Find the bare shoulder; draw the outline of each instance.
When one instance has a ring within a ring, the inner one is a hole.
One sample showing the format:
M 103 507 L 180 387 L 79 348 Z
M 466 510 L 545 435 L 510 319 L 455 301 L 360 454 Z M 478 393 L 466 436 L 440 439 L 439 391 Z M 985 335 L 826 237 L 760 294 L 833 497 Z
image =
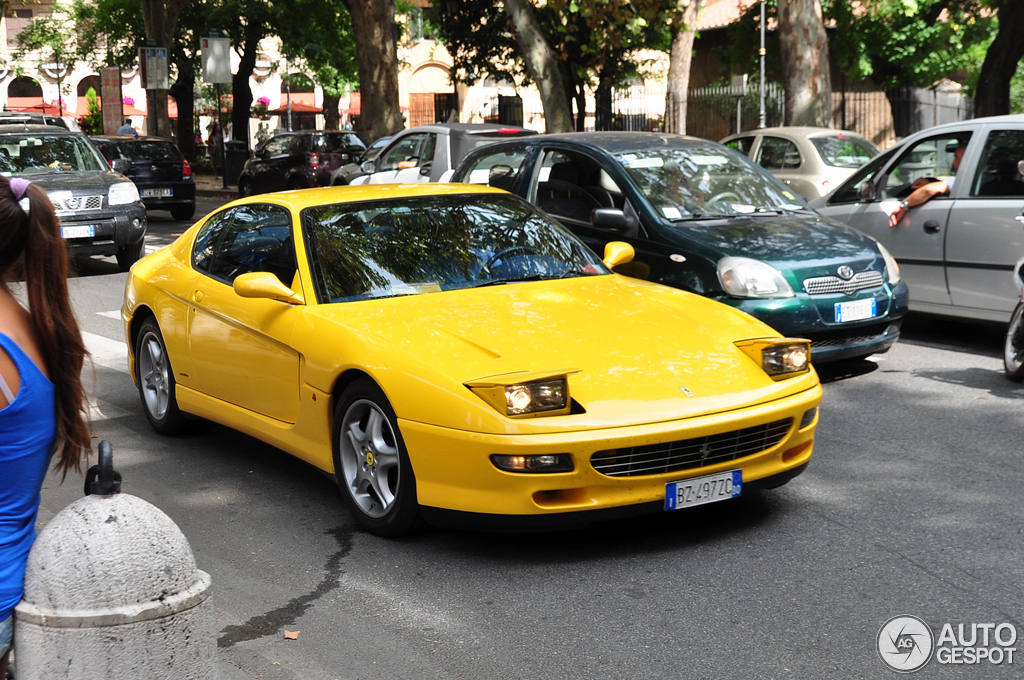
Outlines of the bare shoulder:
M 0 332 L 8 337 L 47 375 L 46 363 L 33 331 L 28 311 L 4 288 L 0 288 Z M 12 371 L 17 375 L 13 362 L 5 352 L 0 351 L 0 371 L 6 376 Z

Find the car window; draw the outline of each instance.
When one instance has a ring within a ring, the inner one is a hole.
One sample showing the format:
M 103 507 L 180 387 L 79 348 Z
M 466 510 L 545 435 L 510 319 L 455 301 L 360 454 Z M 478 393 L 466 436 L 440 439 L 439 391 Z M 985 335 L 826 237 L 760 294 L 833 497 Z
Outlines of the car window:
M 54 135 L 31 133 L 3 135 L 0 139 L 0 173 L 8 176 L 14 173 L 25 174 L 55 172 L 99 171 L 108 169 L 106 161 L 102 161 L 93 147 L 83 135 L 68 134 Z
M 363 154 L 360 159 L 360 162 L 363 162 L 375 159 L 387 145 L 391 141 L 391 137 L 382 137 L 371 144 Z
M 422 134 L 407 135 L 397 142 L 394 147 L 389 150 L 382 156 L 378 166 L 378 171 L 391 171 L 417 167 L 419 163 L 421 145 L 426 139 L 428 135 Z
M 364 148 L 364 146 L 357 136 L 350 134 L 325 134 L 315 136 L 312 151 L 320 153 L 334 153 L 351 151 L 353 148 L 360 149 Z
M 556 278 L 606 274 L 610 272 L 583 243 L 522 200 L 506 194 L 421 197 L 329 205 L 305 209 L 302 213 L 303 231 L 320 303 L 333 303 L 431 293 L 512 282 L 525 279 Z
M 511 191 L 513 186 L 521 171 L 528 153 L 526 148 L 507 148 L 485 154 L 479 158 L 466 168 L 461 181 L 465 183 L 490 186 Z
M 956 149 L 962 143 L 966 145 L 971 133 L 964 132 L 927 138 L 917 142 L 903 152 L 886 177 L 885 189 L 887 197 L 904 198 L 914 190 L 915 181 L 921 179 L 926 181 L 949 180 L 955 176 L 953 165 Z
M 615 206 L 603 204 L 601 200 L 584 187 L 597 184 L 599 180 L 595 181 L 595 176 L 600 170 L 594 161 L 580 157 L 574 157 L 562 151 L 548 150 L 545 154 L 538 173 L 530 190 L 532 201 L 542 210 L 555 217 L 587 223 L 591 222 L 591 214 L 594 209 Z
M 272 138 L 267 142 L 264 148 L 265 153 L 272 156 L 285 154 L 288 150 L 289 146 L 296 137 L 293 135 L 286 135 Z
M 104 146 L 115 147 L 120 157 L 132 161 L 144 161 L 167 160 L 177 161 L 182 159 L 182 154 L 173 143 L 166 142 L 141 141 L 129 143 L 116 143 Z
M 772 170 L 795 169 L 801 165 L 801 156 L 795 144 L 789 140 L 765 135 L 762 140 L 757 156 L 756 162 L 766 169 Z
M 856 168 L 862 165 L 878 154 L 878 148 L 864 139 L 841 134 L 811 137 L 810 140 L 818 152 L 819 156 L 826 165 L 845 168 Z
M 749 156 L 755 137 L 753 136 L 743 136 L 724 142 L 724 145 Z
M 274 273 L 286 287 L 293 283 L 296 267 L 290 212 L 280 206 L 256 204 L 241 206 L 231 211 L 229 224 L 223 225 L 219 219 L 216 225 L 210 225 L 210 237 L 205 237 L 206 225 L 197 237 L 194 260 L 198 269 L 203 270 L 212 277 L 231 285 L 236 277 L 242 274 L 257 271 Z
M 192 260 L 193 267 L 200 271 L 209 273 L 210 263 L 213 257 L 214 249 L 219 242 L 224 231 L 230 224 L 235 210 L 227 210 L 209 218 L 199 231 L 194 242 Z
M 870 182 L 895 154 L 898 149 L 894 148 L 881 154 L 862 167 L 836 189 L 835 193 L 829 201 L 829 204 L 855 203 L 859 201 L 858 189 L 865 182 Z
M 1024 196 L 1024 180 L 1017 168 L 1019 162 L 1024 160 L 1024 130 L 994 130 L 988 135 L 972 186 L 970 195 L 978 197 L 1017 197 Z

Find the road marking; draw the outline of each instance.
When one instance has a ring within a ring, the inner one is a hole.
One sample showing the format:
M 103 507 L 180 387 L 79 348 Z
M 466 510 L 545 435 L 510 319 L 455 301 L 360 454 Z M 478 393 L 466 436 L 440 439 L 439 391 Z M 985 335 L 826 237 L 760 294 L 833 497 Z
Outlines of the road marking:
M 86 348 L 91 353 L 94 364 L 129 374 L 127 359 L 128 353 L 126 343 L 83 331 L 82 335 Z
M 120 310 L 111 310 L 113 311 L 97 312 L 96 314 L 103 317 L 110 318 L 116 320 L 121 320 L 121 314 Z
M 90 397 L 88 405 L 88 419 L 92 422 L 114 419 L 132 415 L 133 413 L 103 400 L 97 399 Z

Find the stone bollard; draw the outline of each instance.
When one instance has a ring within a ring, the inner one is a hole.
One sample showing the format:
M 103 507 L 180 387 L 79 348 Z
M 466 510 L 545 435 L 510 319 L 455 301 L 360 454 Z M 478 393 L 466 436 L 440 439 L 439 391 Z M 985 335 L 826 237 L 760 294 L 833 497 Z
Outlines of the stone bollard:
M 100 443 L 99 465 L 90 469 L 86 479 L 86 496 L 65 508 L 45 526 L 30 553 L 26 570 L 24 598 L 15 609 L 15 650 L 19 680 L 214 680 L 216 652 L 212 618 L 206 603 L 211 583 L 210 575 L 198 569 L 188 542 L 174 522 L 159 509 L 140 498 L 120 493 L 120 476 L 113 468 L 109 443 Z

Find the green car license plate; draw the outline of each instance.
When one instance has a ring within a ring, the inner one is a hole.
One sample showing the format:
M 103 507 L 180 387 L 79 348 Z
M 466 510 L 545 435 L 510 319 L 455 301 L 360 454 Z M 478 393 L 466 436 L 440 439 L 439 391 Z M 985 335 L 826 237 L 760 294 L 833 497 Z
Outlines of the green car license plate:
M 670 511 L 734 498 L 742 494 L 742 471 L 737 469 L 729 471 L 672 482 L 666 484 L 665 510 Z
M 874 298 L 844 302 L 834 304 L 835 312 L 835 321 L 838 323 L 855 321 L 873 318 L 877 315 L 877 303 Z

